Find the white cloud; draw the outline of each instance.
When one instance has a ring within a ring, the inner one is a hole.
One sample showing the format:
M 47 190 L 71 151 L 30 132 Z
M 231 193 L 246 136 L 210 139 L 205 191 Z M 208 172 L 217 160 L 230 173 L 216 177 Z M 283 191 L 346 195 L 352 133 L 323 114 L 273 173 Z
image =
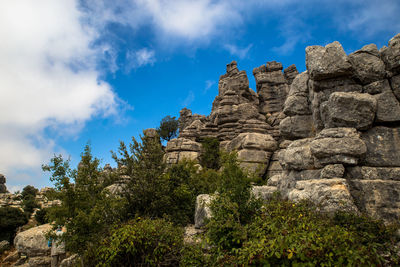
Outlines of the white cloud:
M 231 55 L 239 57 L 241 59 L 245 58 L 250 50 L 252 48 L 253 44 L 249 44 L 247 47 L 241 48 L 235 45 L 231 44 L 226 44 L 224 47 Z
M 205 85 L 204 91 L 202 92 L 206 93 L 216 82 L 212 80 L 206 80 Z
M 16 1 L 10 0 L 0 3 L 0 76 L 0 136 L 0 171 L 6 175 L 8 181 L 15 185 L 23 179 L 25 183 L 38 184 L 44 181 L 35 181 L 32 176 L 22 178 L 21 172 L 38 174 L 42 163 L 47 162 L 55 150 L 62 150 L 54 141 L 56 136 L 47 136 L 46 131 L 51 128 L 61 134 L 67 131 L 76 133 L 86 122 L 95 116 L 109 116 L 117 113 L 119 100 L 109 84 L 99 80 L 100 73 L 95 67 L 102 55 L 104 47 L 93 48 L 92 43 L 99 35 L 96 30 L 82 24 L 82 14 L 77 8 L 77 2 L 73 1 L 35 0 Z M 60 127 L 67 127 L 66 131 Z
M 142 49 L 132 52 L 133 51 L 128 51 L 126 55 L 126 59 L 127 61 L 126 66 L 126 70 L 128 73 L 131 69 L 135 69 L 147 65 L 152 65 L 154 64 L 156 60 L 155 55 L 155 51 L 147 48 L 142 48 Z
M 188 93 L 187 97 L 182 101 L 182 106 L 187 107 L 194 101 L 195 97 L 195 96 L 192 90 L 191 89 Z

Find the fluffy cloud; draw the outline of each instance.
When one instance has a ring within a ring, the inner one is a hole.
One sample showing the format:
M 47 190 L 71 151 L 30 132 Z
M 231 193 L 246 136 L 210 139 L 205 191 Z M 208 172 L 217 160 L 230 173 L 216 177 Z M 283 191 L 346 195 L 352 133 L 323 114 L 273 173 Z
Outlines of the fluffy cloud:
M 155 55 L 155 51 L 147 48 L 143 48 L 136 51 L 128 51 L 126 57 L 126 70 L 128 73 L 131 69 L 135 69 L 147 65 L 152 65 L 154 64 L 156 60 Z
M 231 44 L 227 44 L 223 47 L 233 56 L 239 57 L 241 59 L 245 58 L 252 47 L 254 45 L 250 44 L 247 47 L 241 48 L 235 45 Z
M 96 116 L 108 116 L 116 113 L 118 106 L 118 99 L 109 84 L 99 80 L 100 72 L 95 68 L 104 51 L 104 47 L 93 48 L 92 43 L 99 36 L 96 30 L 82 23 L 82 13 L 78 10 L 76 1 L 31 0 L 19 1 L 8 0 L 0 2 L 0 35 L 2 39 L 0 43 L 0 115 L 0 171 L 6 175 L 8 184 L 15 185 L 23 179 L 25 183 L 40 185 L 41 181 L 34 181 L 33 176 L 39 175 L 41 164 L 47 161 L 55 150 L 62 151 L 53 141 L 57 136 L 45 134 L 51 129 L 57 134 L 79 131 L 86 121 Z

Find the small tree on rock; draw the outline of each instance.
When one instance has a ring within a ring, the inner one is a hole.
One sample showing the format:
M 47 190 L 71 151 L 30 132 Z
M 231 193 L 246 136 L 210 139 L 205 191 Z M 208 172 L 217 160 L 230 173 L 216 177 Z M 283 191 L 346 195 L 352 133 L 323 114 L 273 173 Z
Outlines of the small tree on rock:
M 159 134 L 161 139 L 167 141 L 167 142 L 173 138 L 177 137 L 178 133 L 179 124 L 177 119 L 168 115 L 161 120 L 160 125 L 157 129 L 158 134 Z

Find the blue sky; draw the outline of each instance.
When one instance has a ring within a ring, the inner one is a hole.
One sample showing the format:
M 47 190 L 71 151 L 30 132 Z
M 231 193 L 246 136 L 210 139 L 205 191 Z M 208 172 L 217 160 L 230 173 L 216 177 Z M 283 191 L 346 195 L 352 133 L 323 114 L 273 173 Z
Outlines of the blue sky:
M 6 175 L 8 189 L 15 191 L 30 183 L 38 188 L 50 185 L 48 175 L 41 172 L 41 164 L 47 163 L 54 153 L 70 157 L 74 165 L 78 163 L 80 154 L 87 141 L 91 143 L 94 155 L 103 159 L 103 164 L 112 162 L 109 150 L 117 150 L 119 140 L 129 141 L 132 136 L 138 137 L 143 129 L 156 126 L 165 115 L 179 116 L 180 109 L 188 106 L 194 113 L 209 114 L 212 102 L 217 93 L 218 77 L 225 72 L 226 63 L 237 60 L 239 69 L 247 71 L 251 88 L 255 88 L 252 69 L 273 60 L 282 62 L 285 67 L 295 63 L 299 71 L 305 71 L 305 47 L 311 45 L 324 45 L 337 40 L 342 44 L 346 52 L 350 53 L 369 43 L 375 43 L 379 48 L 387 44 L 388 40 L 400 31 L 400 2 L 396 0 L 357 0 L 353 1 L 281 0 L 260 1 L 218 0 L 81 0 L 18 0 L 3 0 L 0 5 L 0 172 Z

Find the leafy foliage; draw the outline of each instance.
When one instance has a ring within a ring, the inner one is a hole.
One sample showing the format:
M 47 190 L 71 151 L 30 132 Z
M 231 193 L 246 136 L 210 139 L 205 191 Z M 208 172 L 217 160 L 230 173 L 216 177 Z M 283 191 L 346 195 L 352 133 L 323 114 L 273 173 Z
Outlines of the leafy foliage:
M 176 227 L 171 223 L 161 219 L 154 219 L 156 220 L 138 218 L 112 230 L 109 237 L 104 240 L 95 252 L 96 266 L 175 266 L 179 265 L 180 255 L 183 245 L 183 231 L 180 227 Z
M 396 239 L 393 231 L 386 227 L 380 222 L 378 226 L 376 221 L 365 217 L 361 218 L 353 214 L 338 214 L 335 219 L 315 211 L 315 207 L 308 202 L 296 203 L 284 201 L 278 197 L 268 202 L 264 203 L 263 207 L 244 228 L 242 231 L 246 233 L 247 237 L 242 237 L 240 246 L 234 248 L 221 255 L 220 251 L 214 252 L 219 256 L 217 260 L 222 265 L 233 261 L 240 265 L 272 266 L 281 265 L 287 266 L 291 265 L 312 266 L 361 266 L 382 265 L 388 262 L 395 265 L 399 263 L 398 257 L 393 249 Z M 231 236 L 239 231 L 235 228 L 232 228 Z M 382 239 L 378 238 L 379 233 L 385 233 Z
M 220 152 L 219 148 L 220 144 L 219 140 L 216 138 L 204 138 L 201 140 L 202 148 L 202 149 L 199 160 L 200 164 L 205 168 L 207 168 L 217 170 L 221 167 L 220 160 Z
M 42 167 L 44 171 L 49 171 L 52 175 L 50 180 L 54 182 L 56 189 L 54 197 L 62 201 L 62 205 L 52 207 L 47 210 L 49 221 L 54 221 L 56 225 L 65 225 L 68 230 L 62 237 L 66 241 L 66 246 L 67 250 L 78 253 L 81 253 L 94 244 L 101 238 L 101 233 L 106 232 L 107 226 L 119 221 L 120 220 L 124 203 L 123 199 L 119 199 L 108 195 L 103 189 L 112 182 L 113 177 L 105 177 L 102 173 L 99 167 L 99 160 L 92 157 L 90 146 L 88 144 L 81 156 L 81 161 L 77 169 L 71 169 L 69 160 L 64 161 L 61 156 L 56 156 L 51 159 L 51 163 Z
M 35 218 L 39 225 L 40 224 L 45 224 L 49 222 L 46 216 L 47 216 L 47 210 L 45 207 L 44 209 L 40 209 L 36 211 Z
M 11 207 L 1 207 L 0 210 L 0 240 L 6 240 L 12 243 L 13 239 L 18 228 L 18 227 L 22 226 L 27 223 L 28 220 L 26 216 L 20 209 Z
M 35 208 L 39 208 L 39 206 L 35 198 L 37 193 L 38 193 L 38 189 L 30 185 L 24 187 L 21 194 L 22 196 L 22 205 L 25 212 L 26 212 L 28 216 L 32 213 Z
M 179 124 L 177 119 L 168 115 L 162 119 L 158 128 L 157 127 L 157 131 L 161 139 L 167 141 L 167 142 L 173 138 L 177 137 L 178 133 Z

